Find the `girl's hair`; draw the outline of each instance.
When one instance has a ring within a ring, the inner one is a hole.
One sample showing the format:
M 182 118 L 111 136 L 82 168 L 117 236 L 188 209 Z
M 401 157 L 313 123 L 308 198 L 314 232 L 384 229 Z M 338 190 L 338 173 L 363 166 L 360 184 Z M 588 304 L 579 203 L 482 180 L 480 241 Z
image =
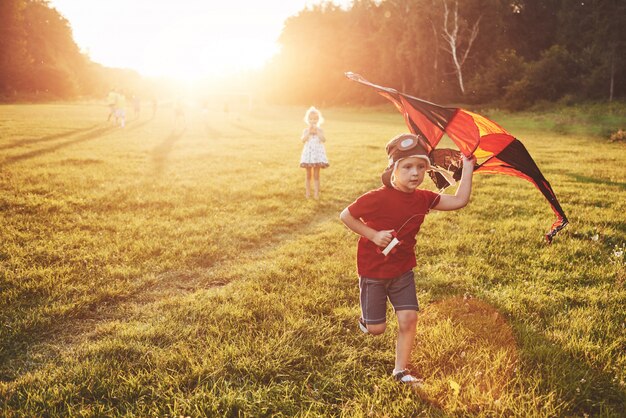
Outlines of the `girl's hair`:
M 317 126 L 321 125 L 324 121 L 324 120 L 321 113 L 318 109 L 313 106 L 312 106 L 306 111 L 305 115 L 304 120 L 306 124 L 309 124 L 309 117 L 311 113 L 317 113 L 319 117 L 319 122 L 318 120 Z

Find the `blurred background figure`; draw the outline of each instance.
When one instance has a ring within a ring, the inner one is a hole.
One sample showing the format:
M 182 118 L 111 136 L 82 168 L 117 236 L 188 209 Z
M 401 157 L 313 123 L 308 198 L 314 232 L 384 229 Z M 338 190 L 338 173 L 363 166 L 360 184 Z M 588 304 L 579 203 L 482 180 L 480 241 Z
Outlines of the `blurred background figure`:
M 116 115 L 116 125 L 117 125 L 123 128 L 125 127 L 126 119 L 126 98 L 123 92 L 119 92 L 117 96 Z
M 116 117 L 116 112 L 118 95 L 115 89 L 113 88 L 112 87 L 107 96 L 107 105 L 109 108 L 109 113 L 107 118 L 107 122 L 110 122 L 113 117 L 114 121 Z

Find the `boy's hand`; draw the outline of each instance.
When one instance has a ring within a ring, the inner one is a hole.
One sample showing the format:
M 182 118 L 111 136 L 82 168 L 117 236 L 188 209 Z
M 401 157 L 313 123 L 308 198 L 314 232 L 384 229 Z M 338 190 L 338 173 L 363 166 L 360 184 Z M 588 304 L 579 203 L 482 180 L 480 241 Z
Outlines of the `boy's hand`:
M 470 165 L 473 167 L 476 163 L 477 160 L 475 155 L 473 153 L 469 158 L 462 154 L 461 155 L 461 159 L 463 163 L 463 166 Z
M 394 232 L 394 230 L 380 230 L 382 231 L 377 231 L 371 239 L 371 241 L 375 243 L 377 246 L 385 248 L 392 240 L 393 238 L 392 232 Z

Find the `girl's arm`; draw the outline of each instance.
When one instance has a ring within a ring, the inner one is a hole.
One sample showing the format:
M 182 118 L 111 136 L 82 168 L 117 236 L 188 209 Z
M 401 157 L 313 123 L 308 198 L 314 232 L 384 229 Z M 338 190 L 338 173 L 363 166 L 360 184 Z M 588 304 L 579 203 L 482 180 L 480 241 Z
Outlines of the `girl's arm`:
M 442 194 L 438 203 L 432 209 L 443 211 L 449 211 L 459 209 L 465 207 L 469 201 L 472 184 L 472 176 L 476 159 L 473 155 L 471 159 L 469 159 L 463 155 L 462 158 L 463 164 L 461 180 L 454 196 Z
M 380 247 L 385 247 L 390 243 L 393 238 L 392 234 L 393 230 L 387 230 L 377 231 L 368 226 L 359 219 L 353 217 L 347 208 L 340 213 L 340 218 L 345 225 L 354 232 L 370 240 Z
M 309 138 L 309 128 L 305 128 L 301 136 L 301 140 L 302 142 L 306 142 Z
M 317 128 L 318 134 L 318 136 L 321 142 L 325 142 L 326 140 L 324 133 L 324 131 L 319 127 Z

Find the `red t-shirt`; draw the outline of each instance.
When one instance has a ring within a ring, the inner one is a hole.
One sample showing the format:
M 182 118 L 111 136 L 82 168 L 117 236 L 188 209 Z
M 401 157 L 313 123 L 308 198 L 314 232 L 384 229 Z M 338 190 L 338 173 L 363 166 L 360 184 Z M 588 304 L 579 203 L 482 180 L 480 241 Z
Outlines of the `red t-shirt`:
M 383 186 L 361 196 L 348 207 L 350 214 L 375 230 L 395 230 L 398 234 L 397 238 L 401 241 L 387 257 L 378 251 L 378 246 L 363 236 L 358 240 L 357 263 L 358 274 L 363 277 L 381 279 L 389 279 L 397 277 L 416 266 L 416 259 L 414 249 L 416 242 L 415 238 L 426 215 L 432 207 L 436 205 L 439 199 L 439 194 L 426 190 L 417 189 L 414 193 L 408 193 L 389 187 Z

